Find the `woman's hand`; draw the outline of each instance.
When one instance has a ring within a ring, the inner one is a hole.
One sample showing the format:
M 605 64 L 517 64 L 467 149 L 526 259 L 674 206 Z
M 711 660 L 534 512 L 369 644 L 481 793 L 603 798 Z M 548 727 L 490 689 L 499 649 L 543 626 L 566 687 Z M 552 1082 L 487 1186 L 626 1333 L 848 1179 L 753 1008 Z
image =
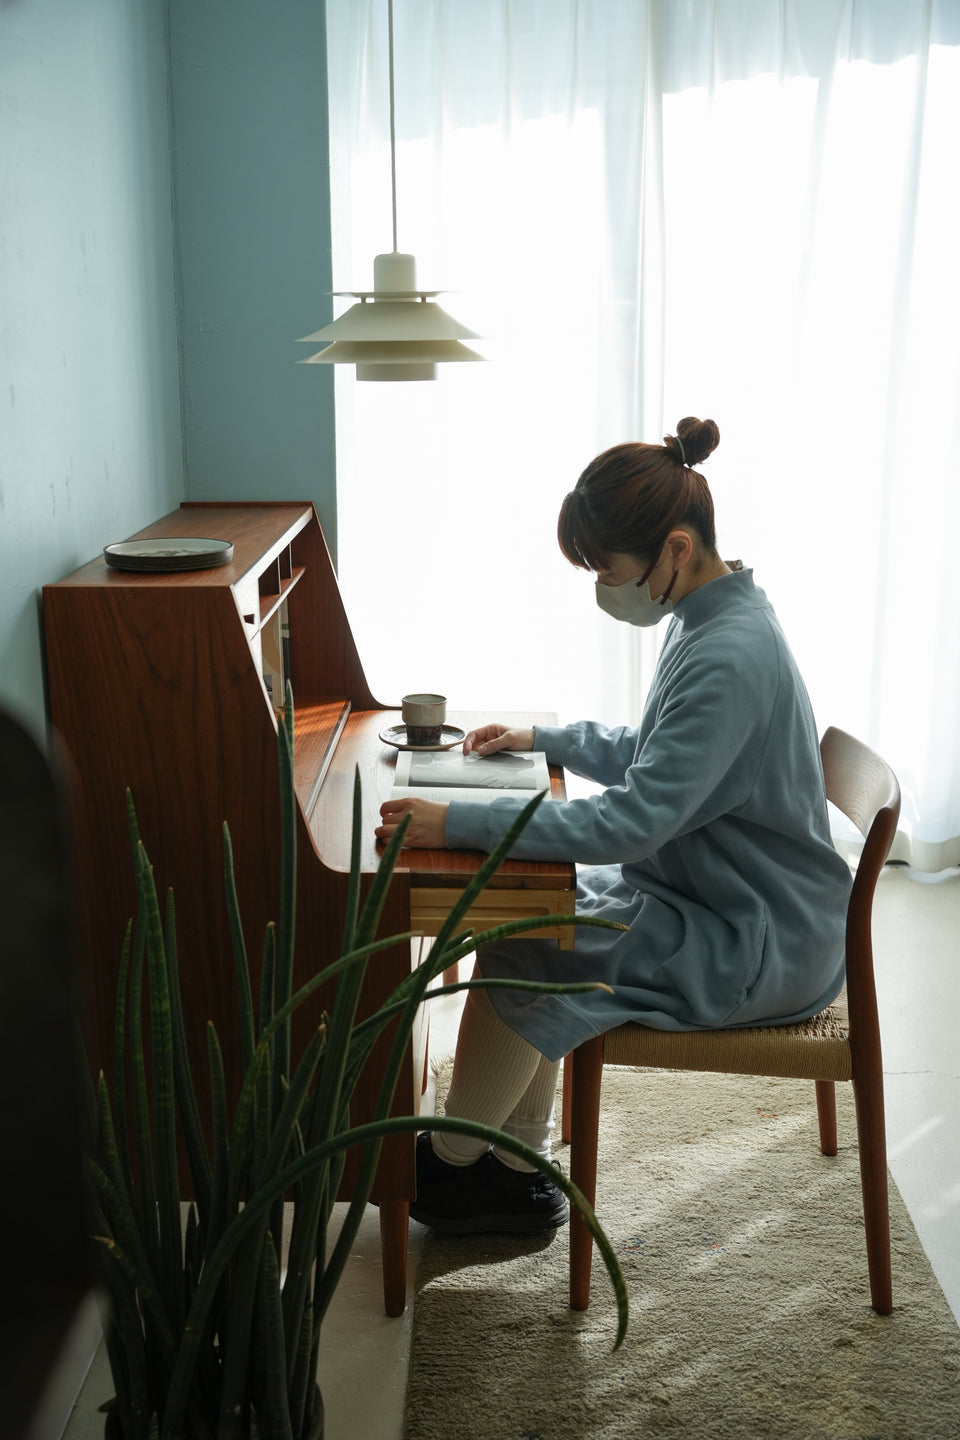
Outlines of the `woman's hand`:
M 379 809 L 383 822 L 375 831 L 376 837 L 383 841 L 389 840 L 405 815 L 410 814 L 412 818 L 404 836 L 404 846 L 415 848 L 439 849 L 445 847 L 445 830 L 448 804 L 416 798 L 405 798 L 385 801 Z
M 463 754 L 466 755 L 475 750 L 478 755 L 490 755 L 502 750 L 529 751 L 533 749 L 534 741 L 534 729 L 510 729 L 495 722 L 468 733 L 463 743 Z

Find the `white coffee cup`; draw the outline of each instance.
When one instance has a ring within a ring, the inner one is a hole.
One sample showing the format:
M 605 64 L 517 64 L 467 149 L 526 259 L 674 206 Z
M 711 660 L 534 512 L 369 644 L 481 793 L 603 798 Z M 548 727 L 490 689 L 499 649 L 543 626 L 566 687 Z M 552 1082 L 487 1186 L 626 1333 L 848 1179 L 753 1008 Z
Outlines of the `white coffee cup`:
M 426 745 L 438 743 L 441 737 L 442 728 L 446 717 L 446 696 L 429 693 L 416 693 L 404 696 L 401 703 L 402 718 L 406 729 L 408 743 L 412 745 Z

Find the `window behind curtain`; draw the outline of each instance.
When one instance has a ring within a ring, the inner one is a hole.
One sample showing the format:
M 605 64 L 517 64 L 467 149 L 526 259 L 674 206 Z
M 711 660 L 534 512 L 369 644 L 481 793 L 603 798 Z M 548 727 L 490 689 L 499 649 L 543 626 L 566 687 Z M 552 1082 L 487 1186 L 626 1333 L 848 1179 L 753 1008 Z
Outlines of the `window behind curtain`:
M 960 302 L 956 138 L 960 131 L 960 13 L 955 5 L 695 0 L 681 6 L 594 0 L 464 4 L 395 0 L 399 247 L 415 253 L 422 287 L 456 289 L 441 303 L 482 335 L 488 365 L 447 366 L 434 384 L 358 384 L 351 370 L 337 374 L 340 575 L 374 688 L 389 703 L 413 687 L 444 689 L 453 707 L 550 708 L 561 715 L 636 724 L 661 635 L 622 627 L 595 611 L 590 578 L 572 570 L 555 547 L 558 505 L 592 455 L 626 438 L 658 441 L 686 413 L 716 418 L 723 439 L 704 469 L 716 499 L 721 553 L 750 564 L 775 605 L 807 679 L 820 727 L 838 723 L 879 747 L 901 775 L 906 853 L 928 870 L 960 861 L 960 771 L 957 754 L 960 587 L 954 555 L 960 515 Z M 385 1 L 328 0 L 334 267 L 337 288 L 370 288 L 373 256 L 391 245 Z

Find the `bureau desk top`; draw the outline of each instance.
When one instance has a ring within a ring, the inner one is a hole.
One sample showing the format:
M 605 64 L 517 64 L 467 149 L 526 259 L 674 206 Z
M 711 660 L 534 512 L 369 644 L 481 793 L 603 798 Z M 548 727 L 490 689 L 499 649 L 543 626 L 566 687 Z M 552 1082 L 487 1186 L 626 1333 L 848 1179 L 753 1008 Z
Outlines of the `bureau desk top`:
M 362 865 L 365 870 L 374 869 L 384 848 L 375 838 L 374 829 L 380 823 L 379 806 L 392 792 L 397 752 L 378 738 L 380 730 L 399 721 L 399 714 L 388 710 L 354 711 L 348 717 L 336 751 L 308 821 L 318 852 L 325 863 L 336 869 L 349 869 L 354 776 L 359 769 L 362 797 Z M 398 873 L 409 873 L 412 885 L 436 882 L 445 875 L 457 886 L 477 870 L 484 856 L 471 851 L 403 849 L 397 867 Z M 555 888 L 562 878 L 573 885 L 573 867 L 565 862 L 506 859 L 490 884 L 520 888 Z M 552 716 L 537 712 L 513 712 L 509 713 L 451 712 L 450 722 L 466 730 L 493 719 L 514 727 L 551 723 Z M 551 771 L 551 792 L 556 800 L 566 797 L 561 770 Z
M 235 551 L 229 563 L 195 571 L 133 572 L 110 567 L 102 554 L 57 583 L 55 588 L 93 586 L 178 589 L 221 589 L 241 584 L 250 573 L 262 571 L 314 518 L 313 506 L 308 502 L 223 503 L 185 502 L 176 510 L 123 539 L 138 540 L 168 537 L 222 539 L 232 542 Z

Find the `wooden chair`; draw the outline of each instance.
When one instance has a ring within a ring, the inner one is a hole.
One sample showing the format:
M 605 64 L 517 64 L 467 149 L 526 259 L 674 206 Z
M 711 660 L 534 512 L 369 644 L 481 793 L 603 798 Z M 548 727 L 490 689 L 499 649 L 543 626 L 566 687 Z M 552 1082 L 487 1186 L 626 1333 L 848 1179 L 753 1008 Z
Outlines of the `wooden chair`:
M 665 1032 L 629 1022 L 583 1044 L 568 1056 L 564 1068 L 563 1140 L 571 1142 L 570 1177 L 592 1203 L 595 1199 L 600 1095 L 603 1064 L 802 1078 L 815 1080 L 821 1152 L 828 1156 L 837 1154 L 835 1081 L 852 1080 L 855 1100 L 871 1302 L 878 1314 L 892 1311 L 888 1198 L 881 1045 L 873 967 L 871 917 L 875 886 L 890 849 L 899 817 L 900 791 L 896 777 L 884 761 L 862 743 L 837 728 L 825 732 L 820 745 L 828 799 L 855 824 L 865 840 L 848 904 L 846 934 L 846 989 L 831 1007 L 810 1019 L 794 1025 L 693 1032 Z M 570 1305 L 576 1310 L 588 1308 L 593 1243 L 585 1225 L 573 1214 L 570 1233 Z

